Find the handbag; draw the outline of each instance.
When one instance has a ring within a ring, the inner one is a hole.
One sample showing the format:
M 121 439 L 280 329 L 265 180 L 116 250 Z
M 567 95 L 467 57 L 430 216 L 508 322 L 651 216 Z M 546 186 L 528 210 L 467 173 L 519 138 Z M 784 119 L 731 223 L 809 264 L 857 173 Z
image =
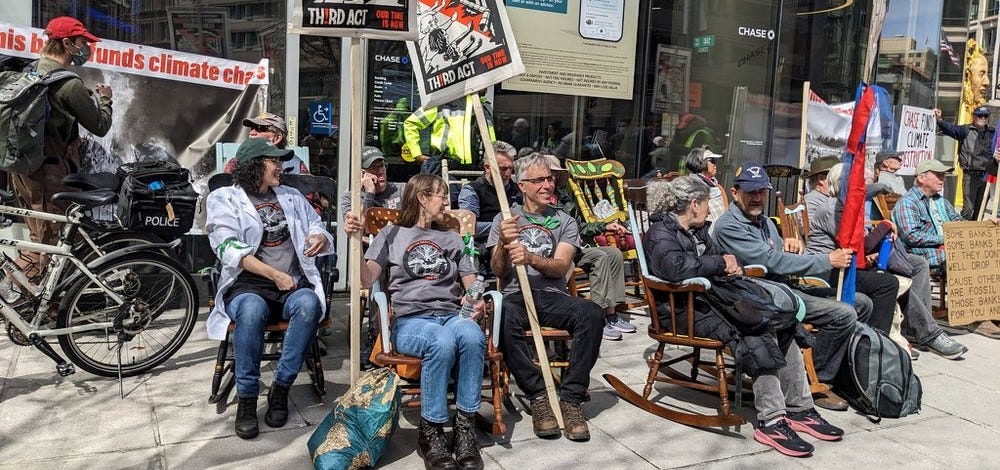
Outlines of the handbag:
M 381 368 L 367 372 L 335 402 L 335 406 L 312 434 L 307 445 L 315 470 L 357 469 L 374 467 L 387 448 L 391 436 L 398 424 L 400 401 L 399 378 L 391 369 Z

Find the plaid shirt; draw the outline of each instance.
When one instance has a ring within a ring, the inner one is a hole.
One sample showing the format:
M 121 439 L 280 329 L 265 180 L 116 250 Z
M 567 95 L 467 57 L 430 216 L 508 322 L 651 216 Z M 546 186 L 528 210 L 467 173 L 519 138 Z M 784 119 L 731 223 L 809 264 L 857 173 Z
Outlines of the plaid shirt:
M 939 208 L 943 207 L 941 223 L 952 221 L 960 221 L 964 220 L 956 211 L 952 204 L 938 194 L 929 197 L 922 193 L 918 188 L 914 187 L 899 199 L 892 212 L 892 220 L 897 225 L 899 238 L 911 253 L 923 256 L 927 258 L 932 271 L 943 270 L 946 258 L 943 233 L 939 231 L 938 226 L 932 218 L 930 204 L 936 204 Z

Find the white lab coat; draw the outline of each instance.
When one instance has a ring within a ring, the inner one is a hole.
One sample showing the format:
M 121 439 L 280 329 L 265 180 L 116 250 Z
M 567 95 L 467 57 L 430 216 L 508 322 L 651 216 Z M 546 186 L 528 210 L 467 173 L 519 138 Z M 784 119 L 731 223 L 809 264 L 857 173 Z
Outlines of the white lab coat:
M 209 194 L 206 203 L 207 219 L 206 228 L 211 246 L 221 265 L 221 274 L 215 295 L 215 305 L 206 322 L 209 339 L 224 340 L 230 321 L 222 298 L 242 270 L 240 265 L 243 257 L 257 252 L 263 236 L 263 225 L 258 213 L 245 191 L 236 185 L 217 189 Z M 283 210 L 299 262 L 300 270 L 313 286 L 322 306 L 326 310 L 324 289 L 314 258 L 303 256 L 305 239 L 311 234 L 323 234 L 327 239 L 326 249 L 319 256 L 334 254 L 334 242 L 332 236 L 323 226 L 321 219 L 304 196 L 296 189 L 286 186 L 279 186 L 274 188 L 279 203 Z

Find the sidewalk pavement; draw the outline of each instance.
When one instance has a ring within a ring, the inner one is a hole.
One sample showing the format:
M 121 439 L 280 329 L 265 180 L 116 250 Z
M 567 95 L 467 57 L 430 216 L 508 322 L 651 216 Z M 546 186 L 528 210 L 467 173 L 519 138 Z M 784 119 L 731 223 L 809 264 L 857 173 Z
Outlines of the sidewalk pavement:
M 234 435 L 235 397 L 219 405 L 207 403 L 218 342 L 207 339 L 202 321 L 183 348 L 165 364 L 144 375 L 124 380 L 126 399 L 119 399 L 117 380 L 79 372 L 67 378 L 58 378 L 52 362 L 34 349 L 16 346 L 7 339 L 0 339 L 0 469 L 67 468 L 90 469 L 311 468 L 306 443 L 310 435 L 347 387 L 349 358 L 345 300 L 336 300 L 334 332 L 322 340 L 331 347 L 324 359 L 328 395 L 321 401 L 313 393 L 304 372 L 291 392 L 292 407 L 289 422 L 281 429 L 269 429 L 263 422 L 265 400 L 259 400 L 261 435 L 248 442 Z M 644 358 L 653 351 L 653 342 L 644 334 L 649 318 L 632 315 L 639 332 L 616 342 L 605 342 L 591 377 L 591 401 L 583 405 L 593 438 L 587 443 L 534 438 L 528 414 L 508 414 L 509 438 L 495 445 L 488 437 L 483 453 L 487 469 L 549 469 L 572 468 L 619 469 L 689 468 L 734 469 L 752 468 L 817 469 L 841 468 L 978 469 L 996 466 L 992 446 L 1000 437 L 1000 380 L 994 360 L 1000 355 L 1000 342 L 969 334 L 958 338 L 970 348 L 963 361 L 949 361 L 924 352 L 914 366 L 923 383 L 923 404 L 920 413 L 903 419 L 885 419 L 879 426 L 852 412 L 823 412 L 829 421 L 847 431 L 843 442 L 817 442 L 814 457 L 803 459 L 788 458 L 754 441 L 750 424 L 730 432 L 692 428 L 656 417 L 618 398 L 600 374 L 611 372 L 639 391 L 647 376 Z M 406 409 L 379 468 L 419 469 L 424 465 L 415 452 L 417 411 Z M 709 396 L 660 384 L 654 392 L 677 406 L 699 409 L 698 405 L 713 406 Z M 264 369 L 262 396 L 274 376 L 271 364 Z M 749 420 L 753 420 L 752 402 L 739 411 Z

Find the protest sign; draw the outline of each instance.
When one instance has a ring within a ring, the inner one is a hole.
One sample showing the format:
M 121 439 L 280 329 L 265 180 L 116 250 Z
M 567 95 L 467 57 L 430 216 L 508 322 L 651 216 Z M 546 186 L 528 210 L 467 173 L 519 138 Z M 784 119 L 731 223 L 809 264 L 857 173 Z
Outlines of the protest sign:
M 419 40 L 407 43 L 421 98 L 421 105 L 425 107 L 436 106 L 466 96 L 524 72 L 524 66 L 512 34 L 505 7 L 497 0 L 482 0 L 478 2 L 437 2 L 433 0 L 416 0 L 419 32 Z
M 897 175 L 913 175 L 916 167 L 921 161 L 933 159 L 935 146 L 936 119 L 932 110 L 905 105 L 903 105 L 899 125 L 899 135 L 896 150 L 902 152 L 902 167 L 897 171 Z
M 190 171 L 202 187 L 215 169 L 214 146 L 217 141 L 241 141 L 248 135 L 242 124 L 243 118 L 255 116 L 264 110 L 263 87 L 269 81 L 267 60 L 257 64 L 234 61 L 103 39 L 94 45 L 91 59 L 83 67 L 71 67 L 89 87 L 106 82 L 114 92 L 112 129 L 102 138 L 81 129 L 80 155 L 83 172 L 113 172 L 123 163 L 144 160 L 175 160 Z M 46 39 L 41 29 L 0 24 L 0 54 L 35 60 Z
M 344 37 L 359 37 L 398 40 L 412 40 L 417 37 L 416 22 L 413 2 L 398 0 L 294 0 L 292 15 L 288 27 L 290 33 Z
M 947 303 L 949 324 L 957 326 L 985 320 L 1000 320 L 1000 229 L 990 221 L 977 222 L 952 222 L 943 224 L 945 245 L 947 254 L 946 268 L 947 272 Z

